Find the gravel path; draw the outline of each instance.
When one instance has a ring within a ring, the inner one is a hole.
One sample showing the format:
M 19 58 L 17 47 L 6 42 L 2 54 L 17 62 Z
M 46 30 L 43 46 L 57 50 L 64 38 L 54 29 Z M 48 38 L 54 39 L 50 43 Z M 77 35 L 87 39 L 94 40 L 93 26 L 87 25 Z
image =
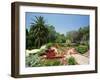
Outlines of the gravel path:
M 87 52 L 83 54 L 85 56 L 89 58 L 89 51 L 87 51 Z
M 86 57 L 82 55 L 78 54 L 74 54 L 70 55 L 73 56 L 78 64 L 82 65 L 87 64 L 89 64 L 89 58 Z

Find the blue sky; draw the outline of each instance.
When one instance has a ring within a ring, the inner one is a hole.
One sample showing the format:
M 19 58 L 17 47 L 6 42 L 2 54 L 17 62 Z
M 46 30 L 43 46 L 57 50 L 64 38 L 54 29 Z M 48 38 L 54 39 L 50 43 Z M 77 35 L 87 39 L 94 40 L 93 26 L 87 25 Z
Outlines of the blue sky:
M 65 33 L 73 30 L 77 30 L 81 27 L 83 27 L 89 25 L 89 15 L 83 15 L 69 14 L 54 14 L 48 13 L 50 14 L 46 13 L 38 13 L 26 12 L 26 28 L 29 29 L 30 29 L 30 26 L 33 21 L 35 18 L 35 16 L 43 16 L 47 24 L 53 25 L 55 28 L 56 32 L 60 32 L 62 34 L 67 34 Z

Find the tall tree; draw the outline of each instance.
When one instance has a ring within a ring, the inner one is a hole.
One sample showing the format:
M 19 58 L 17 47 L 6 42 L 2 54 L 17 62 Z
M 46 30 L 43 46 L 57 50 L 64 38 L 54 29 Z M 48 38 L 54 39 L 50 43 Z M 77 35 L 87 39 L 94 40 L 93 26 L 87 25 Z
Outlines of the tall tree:
M 49 34 L 48 37 L 48 42 L 53 42 L 54 43 L 56 39 L 56 34 L 55 27 L 52 25 L 48 25 Z
M 34 44 L 33 41 L 34 43 L 33 39 L 34 41 L 33 35 L 30 30 L 31 30 L 30 28 L 29 32 L 27 28 L 26 30 L 26 49 L 32 49 Z
M 67 34 L 66 38 L 72 42 L 77 43 L 81 43 L 79 42 L 83 43 L 89 41 L 89 26 L 85 26 L 87 27 L 80 27 L 77 31 L 73 31 L 67 32 Z
M 46 26 L 46 24 L 44 18 L 45 17 L 39 16 L 35 16 L 35 18 L 32 24 L 31 33 L 32 31 L 35 42 L 34 40 L 35 43 L 35 45 L 37 48 L 41 48 L 39 47 L 41 46 L 46 43 L 47 43 L 48 35 L 49 32 Z
M 72 42 L 74 42 L 74 43 L 78 41 L 78 33 L 79 35 L 78 31 L 69 31 L 71 32 L 67 32 L 67 34 L 66 38 Z
M 56 33 L 56 41 L 54 42 L 59 43 L 65 43 L 66 42 L 66 38 L 65 38 L 64 34 Z

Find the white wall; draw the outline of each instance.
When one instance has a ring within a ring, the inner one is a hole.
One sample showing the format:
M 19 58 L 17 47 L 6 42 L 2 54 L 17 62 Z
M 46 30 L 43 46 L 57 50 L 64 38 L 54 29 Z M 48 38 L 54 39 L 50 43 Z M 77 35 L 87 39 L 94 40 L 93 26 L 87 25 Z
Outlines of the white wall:
M 15 78 L 10 77 L 11 59 L 11 47 L 10 49 L 11 45 L 11 2 L 16 1 L 14 0 L 0 0 L 0 80 L 16 80 Z M 57 76 L 46 77 L 30 78 L 23 78 L 17 80 L 33 80 L 33 79 L 36 80 L 100 80 L 100 70 L 99 68 L 99 73 L 95 74 L 89 74 L 73 75 Z M 100 0 L 15 0 L 18 1 L 25 1 L 34 2 L 49 3 L 65 4 L 72 4 L 76 5 L 74 4 L 81 5 L 86 5 L 93 6 L 91 5 L 97 6 L 99 7 L 99 11 L 100 9 Z M 99 55 L 100 49 L 98 52 L 98 66 L 100 69 L 100 53 Z M 100 22 L 98 25 L 98 33 L 100 36 L 100 30 L 99 32 L 100 28 Z M 98 21 L 100 21 L 100 16 L 98 16 Z M 98 37 L 98 41 L 100 41 L 100 37 Z M 99 14 L 100 14 L 100 10 L 98 13 Z M 100 44 L 100 42 L 97 43 Z M 100 45 L 98 46 L 99 48 L 100 46 Z

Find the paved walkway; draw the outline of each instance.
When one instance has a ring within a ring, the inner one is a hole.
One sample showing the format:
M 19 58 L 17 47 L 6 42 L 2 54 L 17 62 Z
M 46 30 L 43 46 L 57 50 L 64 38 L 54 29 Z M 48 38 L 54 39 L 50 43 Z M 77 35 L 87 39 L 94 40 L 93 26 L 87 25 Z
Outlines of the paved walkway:
M 67 59 L 71 57 L 71 56 L 75 58 L 76 62 L 80 65 L 89 64 L 89 58 L 86 57 L 82 55 L 78 54 L 73 54 L 69 55 L 66 55 L 66 57 Z

